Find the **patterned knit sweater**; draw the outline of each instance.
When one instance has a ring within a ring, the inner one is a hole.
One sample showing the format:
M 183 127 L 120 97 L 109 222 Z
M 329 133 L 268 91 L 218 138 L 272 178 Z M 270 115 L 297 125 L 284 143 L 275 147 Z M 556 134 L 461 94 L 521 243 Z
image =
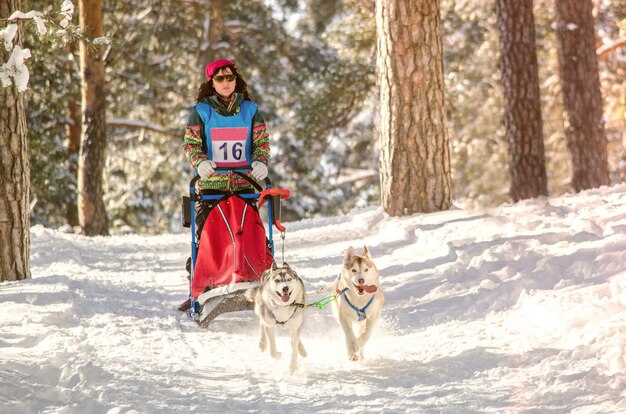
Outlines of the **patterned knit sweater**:
M 185 156 L 195 169 L 207 156 L 203 153 L 202 146 L 201 128 L 203 128 L 203 123 L 195 107 L 190 115 L 186 126 L 183 143 Z M 252 129 L 252 162 L 259 161 L 267 165 L 269 161 L 269 138 L 264 119 L 258 111 L 254 115 Z M 233 192 L 249 190 L 254 188 L 247 181 L 236 174 L 212 174 L 207 180 L 202 179 L 198 180 L 198 189 L 209 189 Z M 209 104 L 220 114 L 224 116 L 231 116 L 239 113 L 241 104 L 244 100 L 243 94 L 234 93 L 229 102 L 224 104 L 215 96 L 206 97 L 201 101 Z

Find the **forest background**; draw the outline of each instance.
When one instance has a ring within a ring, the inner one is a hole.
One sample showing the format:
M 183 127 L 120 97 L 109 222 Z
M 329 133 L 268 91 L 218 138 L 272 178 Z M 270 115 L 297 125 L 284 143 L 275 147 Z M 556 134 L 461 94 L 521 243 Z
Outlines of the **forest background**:
M 373 0 L 314 0 L 150 1 L 104 1 L 104 30 L 109 41 L 106 52 L 107 124 L 107 153 L 105 166 L 104 199 L 112 233 L 128 232 L 153 233 L 180 231 L 180 196 L 186 193 L 193 171 L 183 157 L 181 137 L 207 62 L 223 56 L 236 61 L 267 121 L 271 138 L 271 176 L 275 185 L 291 189 L 295 195 L 285 204 L 288 219 L 344 213 L 350 209 L 380 202 L 376 128 L 377 100 L 375 64 L 376 36 Z M 442 0 L 445 87 L 454 197 L 457 203 L 495 205 L 507 200 L 509 183 L 507 149 L 503 120 L 504 102 L 499 63 L 499 43 L 494 1 L 472 0 Z M 80 122 L 80 73 L 77 46 L 39 37 L 34 30 L 26 30 L 24 46 L 32 49 L 30 85 L 25 97 L 31 177 L 31 223 L 50 227 L 75 226 L 77 148 L 70 144 L 71 127 Z M 570 190 L 571 164 L 565 141 L 565 117 L 560 90 L 553 0 L 537 0 L 534 5 L 549 195 L 558 195 Z M 623 182 L 626 174 L 626 51 L 622 48 L 599 56 L 599 71 L 603 98 L 611 183 Z M 618 0 L 596 0 L 593 5 L 598 49 L 620 37 L 617 22 L 626 16 L 626 4 Z M 23 10 L 51 11 L 59 6 L 38 0 L 25 0 Z

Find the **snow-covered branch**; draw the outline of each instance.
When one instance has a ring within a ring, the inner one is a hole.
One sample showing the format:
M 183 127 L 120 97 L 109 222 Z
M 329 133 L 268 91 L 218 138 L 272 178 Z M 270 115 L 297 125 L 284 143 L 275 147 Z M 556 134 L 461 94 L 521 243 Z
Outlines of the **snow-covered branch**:
M 5 27 L 0 29 L 0 47 L 4 44 L 4 49 L 10 53 L 9 59 L 4 63 L 0 63 L 0 80 L 3 87 L 7 87 L 14 83 L 19 92 L 24 92 L 27 88 L 30 75 L 25 62 L 31 55 L 30 49 L 23 49 L 18 45 L 14 44 L 14 40 L 18 32 L 18 23 L 21 21 L 34 21 L 39 36 L 47 35 L 48 31 L 47 25 L 60 28 L 53 35 L 63 38 L 71 37 L 76 37 L 85 40 L 78 30 L 71 30 L 71 22 L 74 11 L 74 6 L 71 0 L 64 0 L 61 5 L 60 12 L 48 14 L 33 10 L 26 13 L 18 10 L 13 12 L 8 19 L 0 19 L 0 24 L 6 23 Z

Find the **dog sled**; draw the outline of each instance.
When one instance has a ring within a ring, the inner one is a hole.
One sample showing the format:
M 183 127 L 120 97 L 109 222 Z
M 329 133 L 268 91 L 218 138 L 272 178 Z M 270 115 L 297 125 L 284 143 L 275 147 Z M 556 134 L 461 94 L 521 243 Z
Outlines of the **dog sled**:
M 218 173 L 236 175 L 249 181 L 257 191 L 251 193 L 228 193 L 224 192 L 198 193 L 195 187 L 199 175 L 190 180 L 189 195 L 182 198 L 183 226 L 189 228 L 191 233 L 191 253 L 187 268 L 189 275 L 189 304 L 187 312 L 201 327 L 207 328 L 214 319 L 223 313 L 250 310 L 254 310 L 254 302 L 245 296 L 247 290 L 259 287 L 261 276 L 274 262 L 274 227 L 284 235 L 285 228 L 281 223 L 281 200 L 290 197 L 290 190 L 272 188 L 269 178 L 264 179 L 265 188 L 245 174 L 245 169 L 217 169 Z M 210 206 L 200 234 L 196 230 L 196 204 L 202 201 Z M 267 205 L 267 233 L 259 212 L 263 205 Z

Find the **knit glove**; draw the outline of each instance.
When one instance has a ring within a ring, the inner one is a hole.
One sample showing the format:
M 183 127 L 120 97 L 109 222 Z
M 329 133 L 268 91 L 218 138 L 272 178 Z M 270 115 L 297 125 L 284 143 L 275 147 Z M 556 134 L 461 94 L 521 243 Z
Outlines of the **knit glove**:
M 268 176 L 268 170 L 267 166 L 263 163 L 259 161 L 254 161 L 251 165 L 252 169 L 250 174 L 255 180 L 260 181 L 264 179 Z
M 198 173 L 202 179 L 208 179 L 210 175 L 214 173 L 216 165 L 213 161 L 209 160 L 205 160 L 200 163 L 197 167 L 197 169 Z

